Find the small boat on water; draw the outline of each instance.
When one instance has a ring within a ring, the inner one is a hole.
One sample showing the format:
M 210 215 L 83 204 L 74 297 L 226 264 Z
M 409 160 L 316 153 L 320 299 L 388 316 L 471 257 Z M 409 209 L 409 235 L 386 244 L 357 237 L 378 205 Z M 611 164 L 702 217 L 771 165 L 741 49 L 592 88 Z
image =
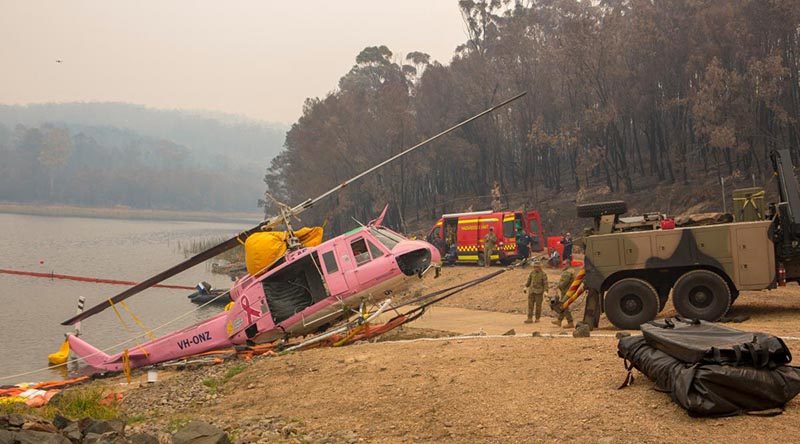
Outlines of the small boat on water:
M 198 304 L 205 304 L 210 302 L 213 304 L 226 305 L 232 301 L 227 290 L 215 289 L 208 283 L 203 281 L 196 285 L 197 291 L 187 296 L 191 302 Z

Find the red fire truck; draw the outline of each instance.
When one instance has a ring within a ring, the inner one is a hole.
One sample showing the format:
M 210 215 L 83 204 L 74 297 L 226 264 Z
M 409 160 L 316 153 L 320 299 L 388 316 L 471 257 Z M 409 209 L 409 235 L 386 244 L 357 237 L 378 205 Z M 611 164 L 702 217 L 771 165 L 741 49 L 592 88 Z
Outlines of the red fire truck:
M 506 264 L 518 258 L 519 252 L 516 242 L 516 235 L 518 228 L 522 228 L 532 239 L 531 250 L 535 252 L 542 251 L 546 245 L 539 211 L 483 211 L 464 213 L 445 214 L 437 222 L 428 235 L 427 241 L 439 247 L 443 257 L 454 244 L 457 262 L 476 262 L 483 265 L 483 238 L 489 232 L 489 227 L 493 227 L 498 240 L 496 247 L 496 254 L 492 255 L 491 259 Z

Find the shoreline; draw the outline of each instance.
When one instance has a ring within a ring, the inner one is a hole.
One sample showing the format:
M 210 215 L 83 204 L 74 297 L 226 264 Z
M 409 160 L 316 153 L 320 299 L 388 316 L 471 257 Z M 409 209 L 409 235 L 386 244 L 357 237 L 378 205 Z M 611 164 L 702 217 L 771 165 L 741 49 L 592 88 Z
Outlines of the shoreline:
M 56 217 L 74 217 L 108 219 L 144 220 L 165 221 L 216 222 L 243 223 L 258 223 L 264 218 L 260 213 L 236 212 L 223 212 L 176 210 L 141 209 L 126 207 L 84 207 L 80 206 L 44 204 L 40 205 L 23 203 L 0 202 L 0 214 L 11 214 Z

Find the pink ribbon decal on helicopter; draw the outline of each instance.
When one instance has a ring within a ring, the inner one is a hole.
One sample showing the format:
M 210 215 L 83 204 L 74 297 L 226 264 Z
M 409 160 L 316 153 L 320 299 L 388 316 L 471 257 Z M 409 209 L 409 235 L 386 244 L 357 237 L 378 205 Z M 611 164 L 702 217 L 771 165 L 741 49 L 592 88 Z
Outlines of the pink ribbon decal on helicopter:
M 252 308 L 249 301 L 246 296 L 241 296 L 241 305 L 247 316 L 247 321 L 248 325 L 252 325 L 253 317 L 254 316 L 257 318 L 261 316 L 261 313 L 256 309 Z

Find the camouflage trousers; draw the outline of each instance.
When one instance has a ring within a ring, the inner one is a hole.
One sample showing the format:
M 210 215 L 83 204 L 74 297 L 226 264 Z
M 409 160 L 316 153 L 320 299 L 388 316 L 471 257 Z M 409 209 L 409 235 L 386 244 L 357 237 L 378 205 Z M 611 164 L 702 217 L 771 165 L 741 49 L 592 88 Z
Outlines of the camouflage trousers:
M 491 264 L 491 257 L 493 253 L 493 248 L 485 248 L 483 254 L 484 262 L 484 266 L 488 268 Z
M 569 308 L 567 308 L 562 311 L 558 316 L 558 320 L 560 323 L 563 319 L 567 318 L 566 319 L 571 325 L 573 322 L 573 318 L 572 316 Z M 564 296 L 566 292 L 562 292 L 560 300 L 561 303 L 565 302 L 568 299 Z
M 559 314 L 558 319 L 559 322 L 566 318 L 567 322 L 571 324 L 574 322 L 571 313 L 569 309 L 565 309 L 567 310 L 564 310 Z
M 529 291 L 528 296 L 528 304 L 527 319 L 532 319 L 535 314 L 535 319 L 539 321 L 542 311 L 543 293 L 534 293 Z

